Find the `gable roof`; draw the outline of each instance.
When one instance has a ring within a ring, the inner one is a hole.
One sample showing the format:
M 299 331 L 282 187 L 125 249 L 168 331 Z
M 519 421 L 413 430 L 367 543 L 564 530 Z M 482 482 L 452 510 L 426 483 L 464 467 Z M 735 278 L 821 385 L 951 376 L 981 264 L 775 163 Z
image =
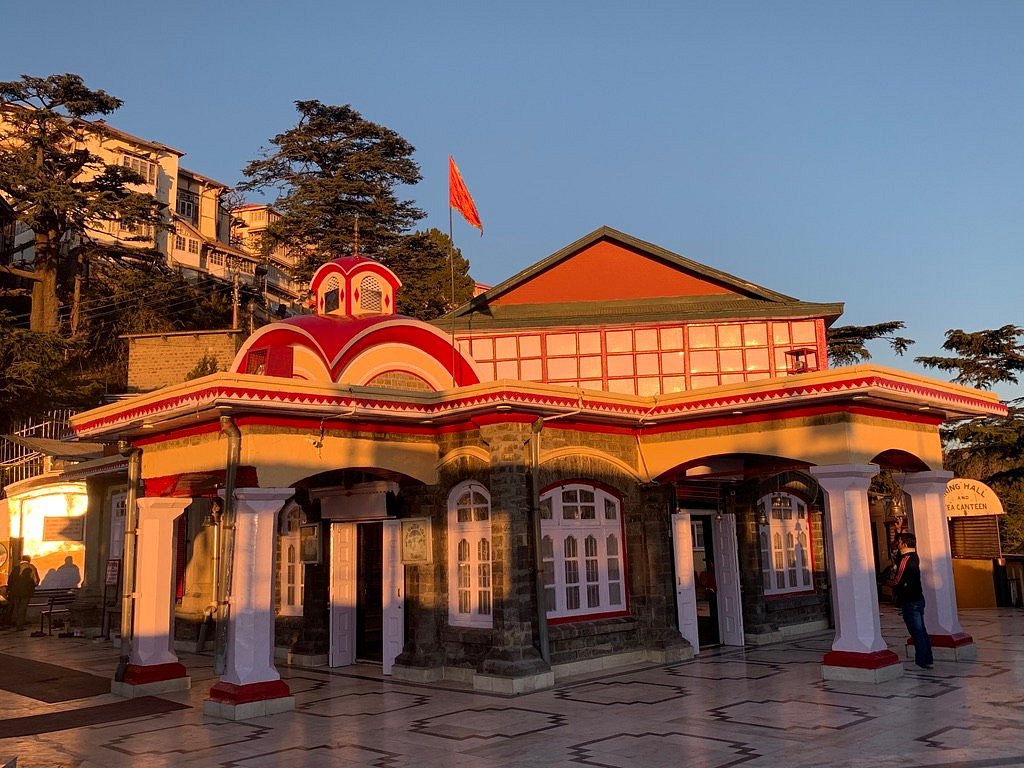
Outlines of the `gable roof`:
M 829 325 L 844 311 L 841 303 L 824 304 L 804 302 L 686 258 L 665 249 L 605 226 L 596 230 L 470 300 L 439 321 L 447 327 L 471 327 L 478 329 L 563 323 L 570 317 L 575 324 L 595 322 L 605 323 L 665 319 L 688 319 L 701 320 L 763 317 L 824 317 Z

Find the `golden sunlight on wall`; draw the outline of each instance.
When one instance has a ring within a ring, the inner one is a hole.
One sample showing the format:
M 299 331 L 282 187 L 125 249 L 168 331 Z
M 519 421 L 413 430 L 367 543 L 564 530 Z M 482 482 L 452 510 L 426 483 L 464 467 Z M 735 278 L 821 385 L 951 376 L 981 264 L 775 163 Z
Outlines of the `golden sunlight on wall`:
M 60 583 L 56 586 L 64 586 L 65 574 L 74 570 L 69 567 L 75 565 L 79 574 L 83 571 L 85 563 L 85 526 L 88 501 L 84 482 L 49 486 L 9 500 L 10 536 L 23 538 L 23 553 L 30 556 L 42 580 L 49 581 L 45 586 L 50 586 L 56 578 Z M 59 576 L 56 571 L 63 567 Z M 69 556 L 72 562 L 65 563 Z M 67 586 L 72 586 L 69 577 Z

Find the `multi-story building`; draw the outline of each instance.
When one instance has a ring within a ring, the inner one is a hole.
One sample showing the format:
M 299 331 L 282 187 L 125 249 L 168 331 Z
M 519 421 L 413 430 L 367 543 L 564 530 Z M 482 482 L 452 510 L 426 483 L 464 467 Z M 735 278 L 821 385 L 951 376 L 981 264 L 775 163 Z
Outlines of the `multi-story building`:
M 267 204 L 246 204 L 232 208 L 232 240 L 246 251 L 259 257 L 263 273 L 265 297 L 271 309 L 280 313 L 280 309 L 294 309 L 308 291 L 308 284 L 293 279 L 295 256 L 284 247 L 279 245 L 265 249 L 263 239 L 267 228 L 280 217 L 279 213 Z
M 206 275 L 242 286 L 267 299 L 273 310 L 290 309 L 298 294 L 288 275 L 289 264 L 277 253 L 265 259 L 258 251 L 232 241 L 232 216 L 227 199 L 229 186 L 183 167 L 180 162 L 185 153 L 163 144 L 138 137 L 117 129 L 101 121 L 82 121 L 87 128 L 81 133 L 84 148 L 106 163 L 124 166 L 136 171 L 143 179 L 137 188 L 154 196 L 166 212 L 164 226 L 137 225 L 125 226 L 117 221 L 93 222 L 83 235 L 100 244 L 112 244 L 131 249 L 156 250 L 168 263 L 193 280 Z M 30 269 L 34 258 L 33 231 L 20 224 L 11 231 L 0 210 L 0 252 L 4 264 L 16 270 Z

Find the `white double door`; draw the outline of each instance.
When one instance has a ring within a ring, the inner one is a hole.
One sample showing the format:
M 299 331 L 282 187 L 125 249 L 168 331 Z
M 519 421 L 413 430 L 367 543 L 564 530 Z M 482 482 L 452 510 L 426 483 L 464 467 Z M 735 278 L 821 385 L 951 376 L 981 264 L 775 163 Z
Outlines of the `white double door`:
M 332 522 L 330 529 L 330 641 L 329 666 L 336 667 L 352 665 L 360 654 L 371 660 L 381 659 L 384 674 L 390 674 L 395 660 L 402 650 L 404 643 L 404 567 L 401 560 L 400 520 L 387 519 L 373 522 Z M 379 602 L 376 592 L 379 588 Z
M 712 550 L 715 554 L 714 573 L 716 596 L 716 607 L 719 642 L 724 645 L 744 646 L 744 639 L 735 514 L 724 513 L 711 516 Z M 692 522 L 695 514 L 687 510 L 681 510 L 672 516 L 673 526 L 673 547 L 676 587 L 678 628 L 683 637 L 693 646 L 695 653 L 699 653 L 698 619 Z

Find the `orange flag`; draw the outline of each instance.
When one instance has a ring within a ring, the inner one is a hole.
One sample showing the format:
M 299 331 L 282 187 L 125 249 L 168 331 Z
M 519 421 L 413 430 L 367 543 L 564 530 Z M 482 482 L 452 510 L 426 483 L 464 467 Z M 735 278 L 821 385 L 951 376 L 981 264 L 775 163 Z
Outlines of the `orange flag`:
M 482 223 L 472 198 L 464 183 L 458 168 L 451 154 L 449 160 L 449 205 L 460 213 L 470 225 L 480 229 L 482 236 L 483 230 Z

